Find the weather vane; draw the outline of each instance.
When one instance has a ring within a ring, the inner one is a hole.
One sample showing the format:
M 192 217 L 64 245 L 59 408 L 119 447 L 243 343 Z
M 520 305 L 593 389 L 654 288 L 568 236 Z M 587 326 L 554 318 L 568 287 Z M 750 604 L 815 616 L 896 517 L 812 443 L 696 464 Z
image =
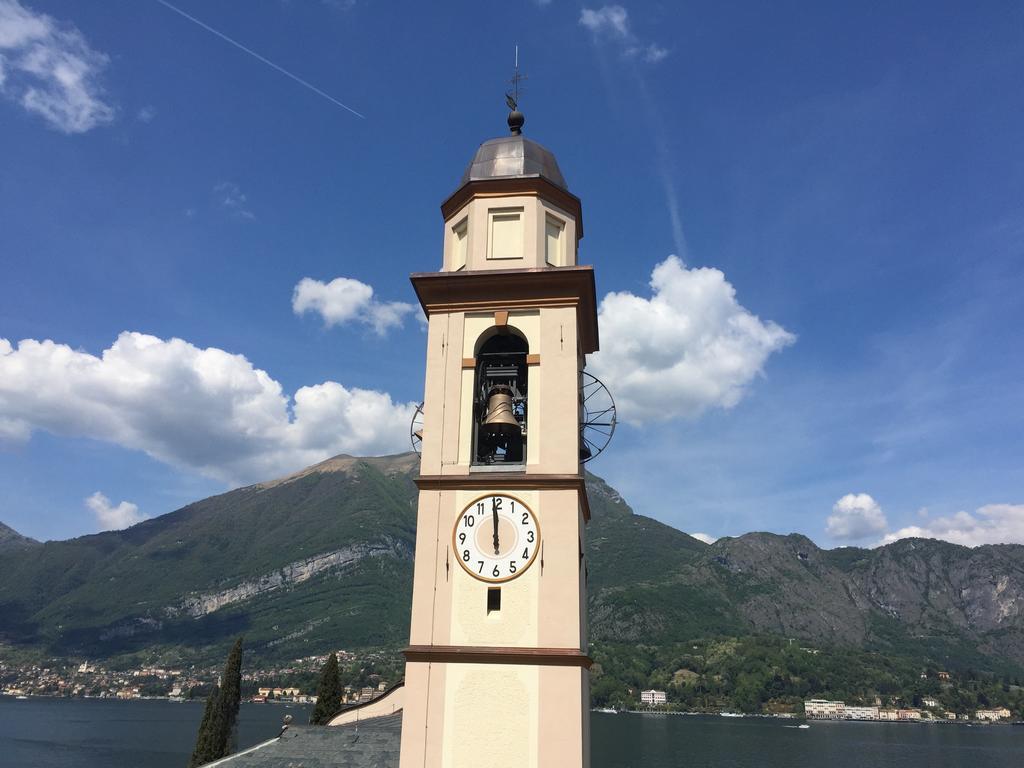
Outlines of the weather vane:
M 512 87 L 511 91 L 506 91 L 506 103 L 511 111 L 508 117 L 508 124 L 513 135 L 520 135 L 525 119 L 519 109 L 519 101 L 522 81 L 528 76 L 520 74 L 518 63 L 518 46 L 515 46 L 515 54 L 514 75 L 509 82 Z

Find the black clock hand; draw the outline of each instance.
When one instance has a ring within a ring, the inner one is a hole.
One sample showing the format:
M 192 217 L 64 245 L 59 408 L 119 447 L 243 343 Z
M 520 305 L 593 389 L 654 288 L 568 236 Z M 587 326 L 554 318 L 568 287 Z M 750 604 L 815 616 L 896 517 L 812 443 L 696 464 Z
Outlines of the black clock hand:
M 492 498 L 492 510 L 493 532 L 493 543 L 495 555 L 498 555 L 500 550 L 499 537 L 499 521 L 496 503 L 496 499 Z

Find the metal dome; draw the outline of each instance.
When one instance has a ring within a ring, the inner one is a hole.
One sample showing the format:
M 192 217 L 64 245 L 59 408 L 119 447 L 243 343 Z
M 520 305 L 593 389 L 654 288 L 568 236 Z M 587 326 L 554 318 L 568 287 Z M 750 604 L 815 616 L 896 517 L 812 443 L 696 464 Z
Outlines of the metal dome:
M 478 149 L 463 175 L 461 185 L 473 181 L 503 178 L 511 178 L 542 177 L 568 192 L 568 187 L 554 156 L 549 150 L 537 143 L 520 135 L 510 135 L 489 140 L 483 143 Z

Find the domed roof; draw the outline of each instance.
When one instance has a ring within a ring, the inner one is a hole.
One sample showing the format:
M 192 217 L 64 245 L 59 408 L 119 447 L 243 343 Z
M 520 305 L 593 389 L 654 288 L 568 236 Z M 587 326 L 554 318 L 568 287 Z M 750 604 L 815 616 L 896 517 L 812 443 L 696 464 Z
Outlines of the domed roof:
M 568 192 L 568 187 L 552 152 L 541 145 L 519 134 L 500 137 L 484 142 L 478 149 L 463 175 L 461 185 L 473 181 L 504 178 L 542 177 Z

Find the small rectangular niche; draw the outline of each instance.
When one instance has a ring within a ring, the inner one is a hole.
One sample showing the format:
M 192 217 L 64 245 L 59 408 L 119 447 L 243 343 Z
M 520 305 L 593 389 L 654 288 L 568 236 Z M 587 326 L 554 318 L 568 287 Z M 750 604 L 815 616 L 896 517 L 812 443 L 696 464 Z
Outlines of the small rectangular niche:
M 499 612 L 501 609 L 501 589 L 498 587 L 493 587 L 487 589 L 487 613 Z
M 488 259 L 522 259 L 524 254 L 523 249 L 523 208 L 505 208 L 501 209 L 491 209 L 488 213 Z
M 565 266 L 565 261 L 564 253 L 565 249 L 564 243 L 565 223 L 559 219 L 547 214 L 545 232 L 545 262 L 552 266 Z
M 458 271 L 465 268 L 467 264 L 468 254 L 468 216 L 452 227 L 452 244 L 451 267 L 452 271 Z

